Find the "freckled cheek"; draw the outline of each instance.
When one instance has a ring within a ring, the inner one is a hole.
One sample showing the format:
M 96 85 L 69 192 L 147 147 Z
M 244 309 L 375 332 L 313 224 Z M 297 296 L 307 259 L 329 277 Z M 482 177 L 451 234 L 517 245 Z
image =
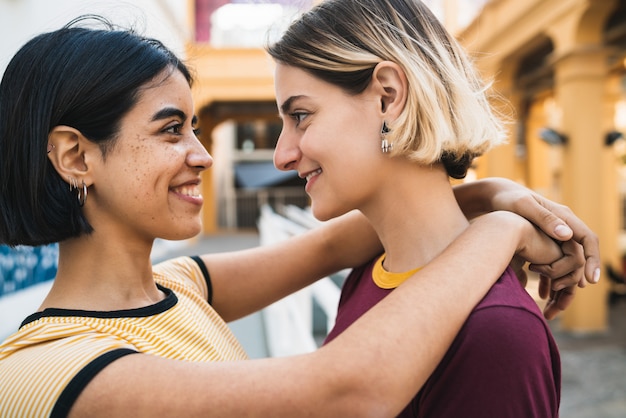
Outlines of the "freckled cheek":
M 185 150 L 175 145 L 171 146 L 163 143 L 155 142 L 153 138 L 145 138 L 138 136 L 135 142 L 129 146 L 126 162 L 123 175 L 128 177 L 128 181 L 136 183 L 130 185 L 136 197 L 140 200 L 145 201 L 149 199 L 162 198 L 164 192 L 167 193 L 172 180 L 185 165 Z
M 127 165 L 121 170 L 123 175 L 129 183 L 130 189 L 134 190 L 133 195 L 127 197 L 145 201 L 155 197 L 155 193 L 158 193 L 160 189 L 167 190 L 169 184 L 167 178 L 171 174 L 168 170 L 171 166 L 171 162 L 174 156 L 170 155 L 157 148 L 140 145 L 135 145 L 130 147 L 130 158 Z

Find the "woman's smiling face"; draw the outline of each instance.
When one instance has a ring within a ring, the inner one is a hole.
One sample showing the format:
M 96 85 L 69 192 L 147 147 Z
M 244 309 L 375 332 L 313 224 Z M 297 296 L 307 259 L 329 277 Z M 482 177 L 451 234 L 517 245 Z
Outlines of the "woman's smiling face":
M 195 135 L 192 97 L 188 82 L 179 71 L 168 69 L 139 90 L 138 102 L 121 121 L 115 144 L 108 152 L 105 158 L 89 162 L 94 169 L 93 185 L 86 207 L 87 215 L 95 230 L 100 226 L 115 228 L 142 239 L 151 240 L 155 238 L 174 239 L 185 239 L 195 235 L 201 231 L 200 213 L 203 201 L 200 191 L 200 173 L 212 165 L 212 159 Z
M 376 190 L 380 173 L 381 164 L 386 159 L 380 151 L 380 130 L 382 123 L 380 116 L 380 102 L 367 90 L 359 95 L 350 95 L 338 87 L 323 81 L 301 69 L 278 63 L 275 72 L 276 98 L 283 124 L 283 128 L 275 150 L 274 163 L 280 170 L 297 170 L 300 177 L 307 179 L 306 190 L 311 198 L 313 214 L 320 220 L 330 219 L 367 204 Z

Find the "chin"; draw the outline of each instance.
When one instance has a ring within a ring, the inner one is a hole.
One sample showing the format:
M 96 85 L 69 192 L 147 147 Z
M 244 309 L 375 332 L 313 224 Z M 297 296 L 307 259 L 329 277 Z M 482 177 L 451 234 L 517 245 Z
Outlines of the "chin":
M 162 237 L 163 239 L 175 241 L 188 239 L 193 238 L 199 234 L 202 230 L 202 224 L 197 224 L 195 225 L 188 225 L 184 227 L 180 227 L 177 231 Z
M 348 212 L 335 209 L 329 208 L 325 209 L 319 205 L 315 205 L 315 203 L 312 203 L 311 208 L 312 213 L 317 220 L 322 221 L 327 221 L 331 219 L 336 218 Z

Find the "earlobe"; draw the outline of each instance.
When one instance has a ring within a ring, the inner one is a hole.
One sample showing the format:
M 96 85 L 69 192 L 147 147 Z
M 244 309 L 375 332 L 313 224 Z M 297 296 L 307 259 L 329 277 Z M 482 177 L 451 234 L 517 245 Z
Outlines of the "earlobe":
M 382 61 L 376 65 L 371 79 L 376 83 L 377 87 L 380 91 L 381 111 L 384 117 L 388 120 L 393 120 L 397 118 L 403 110 L 406 103 L 408 90 L 408 83 L 405 72 L 398 64 L 390 61 Z
M 84 158 L 86 150 L 85 144 L 90 142 L 77 129 L 67 126 L 61 125 L 53 128 L 48 135 L 47 155 L 52 164 L 62 179 L 69 183 L 74 179 L 81 179 L 87 183 L 86 177 L 89 170 Z

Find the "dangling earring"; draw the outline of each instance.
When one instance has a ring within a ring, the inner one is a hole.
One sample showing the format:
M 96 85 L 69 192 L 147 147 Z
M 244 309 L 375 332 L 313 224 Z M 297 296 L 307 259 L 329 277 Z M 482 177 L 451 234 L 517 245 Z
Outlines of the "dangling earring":
M 87 187 L 84 181 L 82 181 L 82 186 L 80 189 L 79 187 L 76 179 L 70 177 L 68 178 L 69 182 L 69 188 L 70 192 L 74 190 L 75 189 L 77 189 L 77 194 L 78 202 L 81 207 L 85 204 L 87 196 L 88 190 L 87 192 Z
M 393 146 L 393 144 L 386 139 L 387 134 L 391 131 L 390 130 L 387 126 L 385 121 L 383 121 L 383 124 L 381 130 L 381 148 L 383 153 L 388 153 L 392 150 Z
M 70 192 L 78 188 L 77 180 L 71 177 L 68 177 L 69 186 L 69 190 Z
M 88 190 L 86 185 L 84 181 L 82 181 L 82 193 L 80 188 L 79 190 L 78 188 L 78 198 L 79 206 L 83 207 L 86 201 Z

